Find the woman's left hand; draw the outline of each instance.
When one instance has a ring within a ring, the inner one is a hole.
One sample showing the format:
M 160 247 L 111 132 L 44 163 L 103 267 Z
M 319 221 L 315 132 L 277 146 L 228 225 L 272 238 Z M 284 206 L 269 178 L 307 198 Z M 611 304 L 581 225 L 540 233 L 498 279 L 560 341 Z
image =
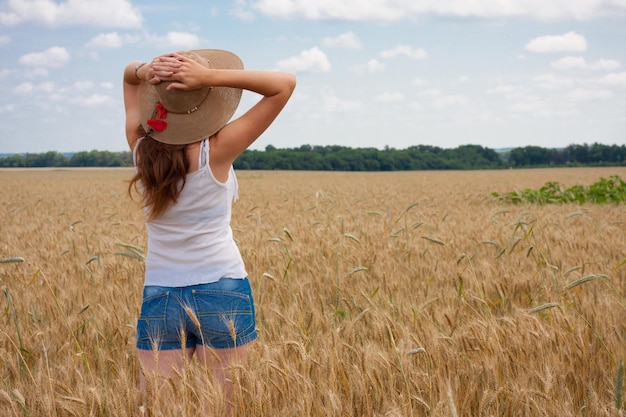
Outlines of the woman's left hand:
M 173 53 L 160 56 L 155 64 L 153 64 L 155 71 L 159 71 L 159 79 L 162 81 L 170 81 L 171 83 L 167 86 L 167 90 L 175 89 L 184 90 L 191 90 L 206 87 L 206 71 L 211 71 L 196 61 L 178 53 Z
M 149 66 L 147 81 L 152 84 L 158 84 L 163 81 L 169 81 L 176 71 L 180 68 L 181 64 L 179 58 L 182 55 L 176 54 L 163 54 L 165 55 L 158 56 L 153 59 Z

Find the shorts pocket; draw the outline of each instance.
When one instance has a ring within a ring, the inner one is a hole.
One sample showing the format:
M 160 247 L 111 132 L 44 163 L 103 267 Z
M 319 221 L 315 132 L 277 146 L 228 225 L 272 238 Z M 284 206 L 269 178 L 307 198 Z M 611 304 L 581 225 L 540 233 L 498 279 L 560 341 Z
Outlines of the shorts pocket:
M 235 339 L 241 335 L 246 333 L 255 326 L 253 303 L 251 296 L 237 292 L 222 290 L 194 290 L 192 294 L 193 298 L 195 312 L 204 338 L 209 340 L 215 337 L 229 336 Z
M 159 342 L 162 337 L 167 331 L 166 327 L 167 311 L 170 295 L 168 291 L 145 297 L 142 303 L 140 315 L 138 319 L 137 330 L 137 340 L 144 345 L 148 344 L 152 345 L 153 342 Z

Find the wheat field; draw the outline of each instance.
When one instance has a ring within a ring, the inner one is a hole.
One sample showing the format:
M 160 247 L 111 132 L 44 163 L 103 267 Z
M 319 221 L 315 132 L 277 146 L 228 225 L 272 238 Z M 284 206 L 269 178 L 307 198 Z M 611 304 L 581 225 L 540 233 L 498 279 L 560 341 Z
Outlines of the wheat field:
M 233 369 L 236 416 L 624 416 L 624 360 L 626 356 L 626 206 L 508 205 L 491 200 L 490 193 L 541 187 L 546 181 L 587 185 L 614 174 L 626 178 L 626 168 L 571 168 L 563 169 L 453 172 L 345 173 L 239 171 L 240 199 L 234 205 L 233 228 L 249 272 L 256 303 L 259 338 L 251 347 L 247 363 Z M 139 416 L 142 399 L 138 387 L 138 365 L 134 352 L 134 327 L 139 310 L 146 236 L 141 209 L 126 195 L 126 182 L 133 172 L 127 169 L 0 170 L 0 312 L 0 416 Z M 149 407 L 158 416 L 219 416 L 225 405 L 211 375 L 191 363 Z

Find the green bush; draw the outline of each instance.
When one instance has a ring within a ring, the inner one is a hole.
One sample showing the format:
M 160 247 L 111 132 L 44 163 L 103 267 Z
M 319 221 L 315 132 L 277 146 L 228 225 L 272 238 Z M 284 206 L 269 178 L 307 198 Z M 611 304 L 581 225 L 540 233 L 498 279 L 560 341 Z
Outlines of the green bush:
M 615 175 L 608 178 L 609 179 L 602 178 L 597 182 L 589 186 L 575 185 L 569 188 L 565 188 L 555 182 L 548 182 L 538 190 L 528 189 L 521 191 L 516 190 L 501 194 L 494 192 L 490 195 L 499 201 L 508 203 L 519 204 L 523 203 L 542 204 L 555 204 L 572 203 L 583 204 L 587 203 L 594 204 L 604 204 L 613 203 L 618 204 L 626 201 L 626 183 L 619 176 Z

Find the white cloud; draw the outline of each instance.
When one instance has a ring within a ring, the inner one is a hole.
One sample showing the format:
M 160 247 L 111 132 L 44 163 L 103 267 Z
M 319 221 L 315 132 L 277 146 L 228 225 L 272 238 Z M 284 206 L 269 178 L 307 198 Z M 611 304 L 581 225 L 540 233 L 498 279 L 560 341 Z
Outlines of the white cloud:
M 488 90 L 486 94 L 501 96 L 507 100 L 508 106 L 508 110 L 516 114 L 542 118 L 555 117 L 568 117 L 576 113 L 576 107 L 572 105 L 573 98 L 560 95 L 557 96 L 551 92 L 548 94 L 544 91 L 537 92 L 536 86 L 544 90 L 561 90 L 573 84 L 573 80 L 557 77 L 551 74 L 534 77 L 532 80 L 532 85 L 508 84 L 502 84 Z M 498 110 L 503 111 L 503 107 Z
M 58 91 L 54 82 L 49 81 L 41 83 L 37 87 L 38 91 L 50 94 L 57 94 Z
M 94 86 L 93 82 L 89 81 L 76 81 L 73 86 L 74 86 L 75 89 L 80 91 L 84 91 L 92 89 Z
M 562 70 L 578 68 L 579 69 L 585 68 L 587 64 L 585 59 L 583 57 L 567 56 L 569 57 L 564 57 L 558 60 L 551 63 L 551 66 L 556 69 Z
M 42 52 L 26 54 L 19 59 L 19 62 L 24 65 L 37 67 L 52 68 L 63 67 L 70 60 L 70 54 L 64 47 L 53 47 Z
M 384 103 L 395 103 L 403 101 L 405 97 L 403 96 L 405 95 L 400 92 L 389 92 L 387 91 L 382 94 L 377 97 L 376 96 L 376 101 L 378 101 Z
M 525 115 L 544 119 L 561 118 L 568 118 L 578 114 L 579 111 L 576 105 L 572 104 L 572 100 L 562 99 L 552 100 L 546 97 L 530 95 L 523 100 L 512 102 L 512 103 L 509 109 L 513 112 L 519 115 Z
M 563 20 L 567 19 L 586 20 L 602 16 L 607 16 L 626 11 L 626 3 L 622 0 L 583 0 L 575 1 L 555 0 L 548 2 L 537 0 L 516 1 L 512 0 L 505 1 L 481 0 L 470 1 L 464 0 L 450 0 L 446 1 L 430 0 L 417 1 L 413 0 L 375 0 L 364 2 L 360 0 L 326 1 L 294 0 L 249 0 L 249 9 L 266 15 L 284 18 L 302 17 L 312 20 L 385 21 L 396 21 L 404 19 L 414 19 L 424 15 L 489 18 L 516 17 L 544 20 Z M 241 14 L 247 6 L 245 0 L 237 0 L 235 10 Z
M 519 99 L 525 97 L 529 94 L 529 90 L 527 87 L 523 86 L 508 84 L 502 84 L 495 87 L 491 88 L 487 90 L 487 94 L 493 95 L 497 95 L 502 96 L 509 100 L 514 100 Z
M 25 23 L 40 23 L 54 27 L 72 26 L 136 28 L 141 27 L 142 17 L 138 8 L 133 6 L 129 0 L 69 0 L 59 3 L 52 0 L 8 0 L 7 10 L 0 12 L 0 26 L 14 26 Z
M 113 33 L 100 34 L 93 38 L 89 41 L 88 46 L 102 47 L 107 48 L 120 48 L 123 44 L 122 37 L 116 32 L 111 32 Z
M 45 81 L 37 84 L 29 82 L 22 83 L 16 86 L 13 90 L 14 93 L 18 95 L 37 95 L 37 100 L 35 101 L 38 106 L 47 107 L 53 104 L 49 102 L 57 102 L 65 99 L 66 94 L 68 91 L 66 88 L 60 87 L 53 81 Z
M 393 58 L 400 56 L 405 56 L 414 59 L 423 59 L 427 57 L 427 53 L 423 49 L 417 48 L 413 48 L 407 45 L 399 45 L 392 49 L 381 52 L 381 56 L 388 59 Z
M 497 109 L 500 114 L 505 108 L 518 115 L 527 115 L 537 117 L 564 116 L 573 112 L 568 109 L 563 110 L 556 108 L 550 104 L 546 94 L 536 94 L 533 88 L 525 85 L 509 84 L 502 84 L 488 90 L 487 93 L 491 95 L 502 96 L 506 101 L 506 107 L 501 106 Z M 549 81 L 545 80 L 546 86 Z M 553 82 L 557 82 L 551 79 Z
M 469 100 L 466 96 L 458 95 L 447 95 L 435 99 L 433 102 L 433 106 L 439 110 L 449 107 L 454 106 L 462 106 L 468 104 Z
M 583 57 L 575 56 L 567 56 L 551 63 L 552 67 L 559 70 L 579 69 L 600 70 L 611 71 L 620 68 L 621 65 L 618 61 L 609 59 L 602 59 L 598 61 L 589 63 Z
M 34 68 L 30 73 L 29 76 L 35 79 L 39 79 L 48 77 L 49 75 L 49 70 L 45 68 L 40 67 L 36 67 L 38 68 Z
M 33 92 L 35 88 L 34 84 L 30 83 L 21 83 L 14 88 L 13 92 L 19 95 L 24 95 L 29 94 Z
M 246 9 L 247 4 L 247 0 L 233 0 L 234 6 L 231 10 L 231 15 L 241 20 L 248 21 L 252 21 L 254 18 L 254 14 L 250 11 Z
M 9 44 L 11 42 L 11 38 L 8 36 L 0 36 L 0 46 L 5 46 Z
M 72 102 L 81 106 L 90 107 L 96 107 L 107 104 L 113 103 L 115 101 L 111 97 L 97 94 L 92 95 L 87 97 L 78 97 L 71 100 Z
M 13 111 L 15 110 L 15 106 L 11 104 L 7 104 L 7 105 L 0 106 L 0 114 L 4 113 L 8 113 Z
M 551 90 L 556 90 L 570 87 L 574 84 L 573 80 L 569 78 L 559 77 L 552 74 L 544 74 L 533 77 L 533 84 L 540 88 Z
M 352 32 L 348 32 L 333 38 L 329 37 L 324 39 L 324 45 L 327 46 L 332 47 L 336 46 L 351 49 L 362 49 L 363 45 L 359 38 Z
M 341 113 L 358 111 L 363 108 L 363 103 L 355 100 L 351 100 L 341 99 L 333 95 L 329 95 L 324 97 L 323 98 L 323 103 L 322 110 L 327 113 Z
M 432 105 L 435 109 L 440 110 L 450 107 L 457 106 L 463 106 L 469 103 L 469 97 L 462 95 L 446 95 L 440 89 L 431 88 L 419 92 L 418 95 L 431 100 Z
M 198 36 L 192 33 L 184 32 L 177 32 L 173 31 L 163 35 L 158 35 L 146 34 L 144 35 L 147 42 L 158 46 L 163 49 L 168 49 L 167 48 L 179 50 L 195 49 L 199 46 L 200 40 Z
M 587 46 L 586 40 L 583 36 L 571 31 L 565 34 L 554 36 L 548 35 L 535 38 L 528 42 L 525 49 L 531 52 L 538 53 L 552 53 L 575 52 L 582 52 L 586 50 Z
M 364 2 L 360 0 L 326 1 L 294 0 L 258 0 L 250 2 L 252 9 L 256 10 L 263 14 L 273 16 L 285 18 L 302 17 L 313 20 L 339 19 L 352 21 L 369 20 L 395 21 L 403 18 L 403 13 L 408 11 L 406 5 L 397 5 L 385 0 L 380 0 Z
M 437 89 L 431 88 L 432 89 L 427 89 L 420 92 L 419 95 L 423 97 L 427 97 L 434 98 L 441 97 L 442 95 L 441 91 Z
M 277 63 L 278 69 L 287 71 L 302 72 L 326 72 L 330 71 L 331 65 L 325 53 L 317 47 L 314 47 L 310 49 L 302 51 L 299 55 L 282 60 Z
M 423 106 L 419 102 L 415 101 L 413 101 L 409 103 L 408 107 L 412 110 L 419 111 L 417 110 L 422 110 Z
M 60 109 L 57 104 L 62 101 L 71 103 L 83 107 L 98 107 L 98 106 L 115 104 L 115 100 L 109 95 L 94 93 L 90 95 L 79 95 L 76 93 L 85 93 L 95 88 L 95 84 L 91 81 L 77 81 L 72 84 L 71 88 L 64 88 L 51 81 L 48 81 L 37 84 L 29 83 L 21 83 L 12 90 L 17 95 L 38 95 L 37 104 L 43 108 L 50 109 L 55 108 Z M 106 88 L 108 83 L 104 83 L 99 86 Z
M 430 81 L 420 78 L 421 77 L 417 77 L 413 79 L 412 84 L 413 85 L 418 87 L 422 87 L 428 85 Z
M 582 89 L 577 89 L 568 94 L 569 98 L 575 101 L 589 101 L 611 99 L 614 95 L 614 93 L 608 90 L 602 89 L 584 89 L 580 88 Z
M 539 116 L 546 116 L 549 112 L 547 108 L 545 103 L 540 100 L 535 99 L 531 98 L 531 99 L 524 101 L 516 102 L 512 104 L 510 108 L 513 112 L 520 113 L 533 114 Z
M 619 61 L 610 59 L 602 59 L 600 60 L 590 64 L 588 68 L 595 70 L 601 70 L 612 71 L 617 69 L 621 67 L 621 65 Z
M 370 74 L 374 74 L 376 73 L 383 72 L 385 69 L 385 64 L 375 59 L 371 59 L 366 63 L 367 70 Z
M 620 73 L 612 73 L 608 74 L 601 79 L 601 83 L 609 85 L 624 86 L 626 86 L 626 72 L 622 72 Z
M 166 44 L 172 47 L 184 49 L 190 49 L 197 48 L 200 42 L 199 37 L 195 34 L 183 32 L 169 32 L 166 36 Z

